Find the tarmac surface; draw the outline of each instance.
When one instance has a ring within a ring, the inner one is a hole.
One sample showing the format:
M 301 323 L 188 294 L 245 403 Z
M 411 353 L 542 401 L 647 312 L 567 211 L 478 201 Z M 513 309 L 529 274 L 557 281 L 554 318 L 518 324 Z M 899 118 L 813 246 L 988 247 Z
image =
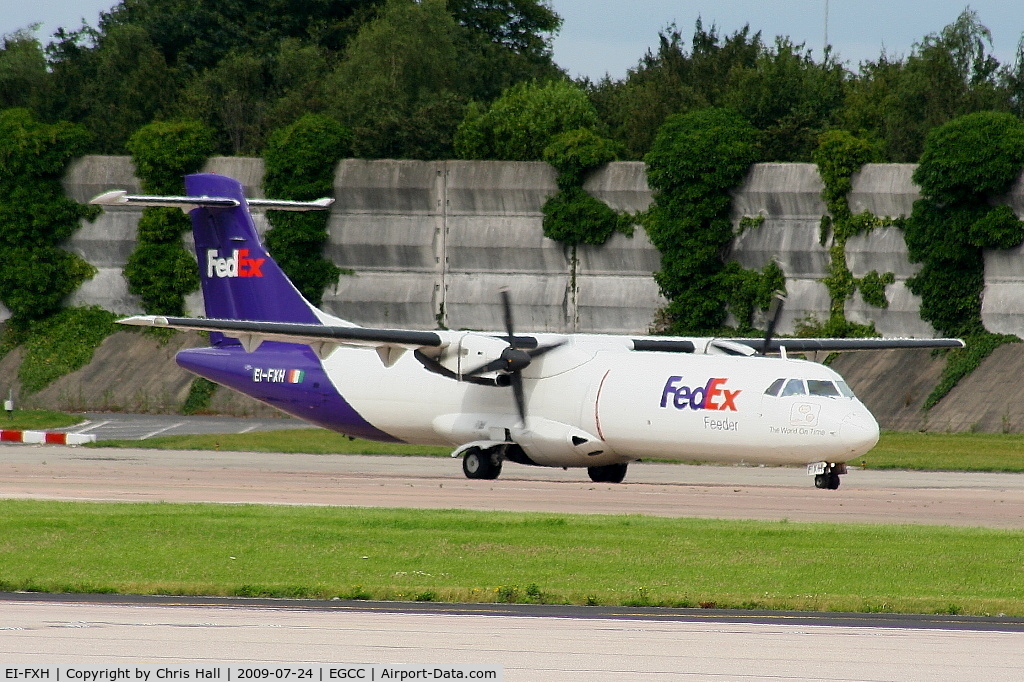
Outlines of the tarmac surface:
M 862 614 L 756 614 L 692 611 L 688 614 L 575 610 L 535 611 L 492 605 L 479 606 L 342 604 L 189 600 L 178 598 L 93 598 L 0 594 L 0 662 L 7 664 L 226 663 L 502 664 L 505 680 L 875 680 L 1024 679 L 1024 621 L 940 618 L 875 620 Z M 496 482 L 464 479 L 459 461 L 447 458 L 304 455 L 11 445 L 0 447 L 0 498 L 239 502 L 648 514 L 749 519 L 949 525 L 1024 528 L 1024 475 L 923 473 L 852 470 L 838 491 L 817 490 L 801 469 L 693 466 L 644 463 L 631 465 L 625 484 L 593 484 L 583 470 L 540 469 L 509 464 Z M 233 430 L 246 420 L 227 420 Z
M 1024 475 L 851 470 L 837 491 L 814 489 L 811 478 L 800 468 L 698 466 L 640 462 L 631 464 L 624 484 L 591 483 L 584 469 L 537 468 L 507 463 L 500 478 L 494 481 L 466 480 L 459 460 L 449 458 L 182 451 L 19 445 L 0 446 L 0 497 L 127 501 L 209 502 L 438 508 L 616 514 L 635 513 L 674 517 L 917 524 L 1024 528 Z

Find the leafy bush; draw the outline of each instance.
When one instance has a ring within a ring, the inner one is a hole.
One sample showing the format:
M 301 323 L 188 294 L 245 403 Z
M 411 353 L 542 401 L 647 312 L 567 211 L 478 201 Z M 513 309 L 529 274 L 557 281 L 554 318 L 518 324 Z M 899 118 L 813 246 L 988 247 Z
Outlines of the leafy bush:
M 531 82 L 518 84 L 509 88 L 486 110 L 479 104 L 473 103 L 468 107 L 466 116 L 457 129 L 454 141 L 456 153 L 464 159 L 492 159 L 526 161 L 542 159 L 546 148 L 559 133 L 581 129 L 592 129 L 598 125 L 598 115 L 585 92 L 569 81 L 560 80 L 543 83 Z
M 921 315 L 942 334 L 968 336 L 985 332 L 981 319 L 981 296 L 984 284 L 983 248 L 1013 248 L 1024 241 L 1024 225 L 1007 206 L 992 206 L 993 201 L 1007 192 L 1024 167 L 1024 122 L 1008 114 L 981 112 L 960 117 L 930 132 L 914 180 L 921 188 L 923 198 L 915 202 L 913 213 L 905 224 L 904 233 L 911 261 L 924 264 L 921 271 L 907 282 L 911 291 L 922 297 Z
M 621 216 L 604 203 L 588 194 L 582 187 L 587 175 L 597 168 L 617 158 L 618 145 L 588 129 L 578 129 L 556 135 L 544 151 L 544 159 L 556 168 L 559 191 L 545 202 L 543 209 L 543 229 L 545 236 L 568 245 L 585 244 L 602 245 L 618 227 L 628 232 L 633 222 L 633 216 Z
M 189 393 L 181 408 L 181 413 L 185 415 L 191 415 L 201 413 L 208 410 L 211 399 L 217 387 L 217 384 L 202 377 L 197 377 L 191 382 Z
M 301 201 L 318 199 L 332 194 L 334 173 L 337 162 L 350 151 L 351 133 L 338 122 L 324 115 L 307 114 L 291 125 L 273 133 L 264 152 L 266 167 L 264 185 L 268 197 Z M 342 271 L 323 257 L 323 246 L 327 239 L 328 212 L 303 213 L 271 211 L 267 214 L 273 228 L 266 234 L 266 242 L 275 259 L 306 299 L 319 307 L 325 287 L 336 282 Z
M 646 157 L 648 182 L 654 193 L 654 202 L 643 221 L 649 237 L 662 256 L 662 268 L 655 276 L 663 294 L 670 301 L 664 313 L 668 331 L 675 333 L 704 333 L 717 331 L 725 322 L 727 307 L 732 309 L 742 327 L 749 327 L 750 300 L 756 300 L 767 305 L 763 294 L 770 284 L 735 265 L 726 266 L 722 258 L 734 236 L 729 216 L 730 189 L 740 183 L 752 163 L 758 159 L 757 132 L 747 121 L 732 111 L 715 107 L 669 117 L 659 130 L 651 150 Z M 775 278 L 770 271 L 761 276 Z
M 60 311 L 63 299 L 96 273 L 95 269 L 79 257 L 57 247 L 77 229 L 82 218 L 93 219 L 100 213 L 97 207 L 80 205 L 65 197 L 60 179 L 68 162 L 85 151 L 90 141 L 88 133 L 79 126 L 68 123 L 46 124 L 37 122 L 26 109 L 10 109 L 0 112 L 0 299 L 12 313 L 11 325 L 22 327 Z
M 181 239 L 182 233 L 190 229 L 190 221 L 179 209 L 145 208 L 139 224 L 137 247 L 128 258 L 123 272 L 131 293 L 141 296 L 144 311 L 151 314 L 180 315 L 184 313 L 184 297 L 200 286 L 195 259 L 185 249 Z M 184 193 L 183 176 L 198 171 L 214 149 L 214 132 L 197 121 L 158 121 L 140 128 L 130 139 L 127 144 L 144 192 L 153 194 L 180 195 Z

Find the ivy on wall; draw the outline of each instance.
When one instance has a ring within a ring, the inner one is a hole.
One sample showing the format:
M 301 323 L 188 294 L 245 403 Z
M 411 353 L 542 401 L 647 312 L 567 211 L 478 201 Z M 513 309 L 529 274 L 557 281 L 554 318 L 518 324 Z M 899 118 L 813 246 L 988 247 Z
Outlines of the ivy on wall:
M 620 215 L 606 204 L 587 193 L 582 187 L 587 176 L 598 168 L 618 158 L 619 145 L 587 128 L 582 128 L 555 135 L 544 151 L 544 159 L 558 170 L 557 180 L 558 192 L 549 198 L 542 207 L 544 235 L 549 238 L 574 247 L 578 244 L 602 245 L 617 229 L 631 235 L 634 216 L 625 214 Z
M 752 316 L 756 308 L 767 309 L 774 291 L 784 289 L 784 276 L 778 265 L 772 261 L 762 272 L 747 270 L 735 262 L 724 262 L 734 236 L 729 210 L 731 199 L 729 190 L 740 183 L 751 165 L 758 160 L 757 132 L 750 123 L 731 110 L 708 108 L 669 117 L 659 130 L 651 150 L 646 156 L 648 184 L 654 192 L 654 202 L 644 217 L 643 224 L 653 244 L 661 253 L 661 270 L 654 275 L 663 295 L 670 301 L 663 312 L 661 326 L 670 334 L 716 333 L 724 326 L 729 311 L 737 318 L 740 333 L 752 332 Z
M 101 211 L 96 207 L 78 204 L 65 196 L 61 182 L 67 164 L 75 157 L 84 153 L 90 142 L 90 135 L 80 126 L 64 122 L 53 124 L 38 123 L 27 109 L 8 109 L 0 113 L 0 300 L 11 311 L 10 328 L 24 330 L 34 321 L 46 318 L 60 311 L 64 299 L 95 274 L 96 269 L 76 255 L 63 250 L 58 245 L 71 236 L 78 227 L 82 218 L 93 220 Z
M 307 114 L 292 124 L 273 133 L 264 152 L 266 166 L 264 185 L 268 198 L 302 201 L 315 200 L 332 194 L 336 163 L 350 151 L 352 133 L 334 119 L 318 114 Z M 325 287 L 337 282 L 342 270 L 323 257 L 323 248 L 328 237 L 327 230 L 329 215 L 327 211 L 301 212 L 269 211 L 268 218 L 272 226 L 266 236 L 267 249 L 305 298 L 320 307 Z
M 191 227 L 190 219 L 179 209 L 151 207 L 145 209 L 138 225 L 136 249 L 128 258 L 123 271 L 131 292 L 141 297 L 143 309 L 150 314 L 183 315 L 185 296 L 198 289 L 199 283 L 196 261 L 183 245 L 182 234 Z M 127 142 L 144 193 L 159 195 L 182 195 L 184 191 L 183 175 L 199 171 L 214 149 L 214 132 L 197 121 L 158 121 L 142 127 Z
M 998 206 L 993 203 L 1009 190 L 1024 166 L 1024 122 L 1009 114 L 983 112 L 963 116 L 933 130 L 926 139 L 925 148 L 913 178 L 923 194 L 903 228 L 912 263 L 924 263 L 921 272 L 907 282 L 912 291 L 922 297 L 921 315 L 943 335 L 966 336 L 985 332 L 981 317 L 981 297 L 984 279 L 982 249 L 1004 249 L 1018 246 L 1024 239 L 1024 225 L 1007 206 Z
M 829 316 L 824 323 L 805 323 L 798 327 L 799 335 L 833 337 L 878 336 L 873 324 L 860 324 L 847 321 L 845 314 L 845 304 L 859 290 L 865 302 L 879 308 L 888 308 L 884 286 L 896 281 L 892 272 L 881 274 L 874 269 L 861 278 L 855 278 L 847 265 L 846 246 L 849 239 L 878 227 L 898 224 L 898 220 L 878 218 L 867 212 L 854 215 L 849 206 L 848 195 L 852 188 L 852 177 L 866 163 L 876 160 L 878 151 L 868 142 L 842 130 L 833 130 L 822 135 L 812 157 L 818 168 L 824 186 L 822 196 L 830 213 L 822 217 L 820 243 L 825 247 L 831 239 L 829 250 L 829 274 L 822 280 L 830 295 Z
M 907 282 L 912 292 L 922 297 L 921 316 L 944 335 L 965 337 L 967 348 L 949 353 L 942 380 L 926 401 L 925 408 L 935 405 L 962 377 L 970 373 L 999 345 L 1020 340 L 1013 336 L 992 334 L 985 329 L 981 317 L 981 301 L 984 285 L 983 249 L 1008 249 L 1024 243 L 1024 225 L 1008 206 L 996 204 L 1019 176 L 1024 165 L 1024 123 L 1012 115 L 993 112 L 982 112 L 963 116 L 932 130 L 926 138 L 925 148 L 913 177 L 922 193 L 903 229 L 911 261 L 924 264 L 920 272 Z

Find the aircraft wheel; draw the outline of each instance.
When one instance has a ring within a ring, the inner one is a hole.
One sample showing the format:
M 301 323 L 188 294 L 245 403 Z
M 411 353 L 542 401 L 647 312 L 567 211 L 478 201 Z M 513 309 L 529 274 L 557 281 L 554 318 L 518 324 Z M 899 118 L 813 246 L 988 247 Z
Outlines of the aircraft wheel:
M 479 479 L 492 480 L 497 478 L 500 474 L 502 466 L 500 462 L 495 462 L 493 457 L 489 452 L 485 452 L 478 448 L 474 447 L 466 451 L 463 457 L 463 470 L 466 477 L 472 479 Z
M 839 488 L 841 480 L 839 474 L 835 473 L 827 473 L 825 474 L 819 474 L 815 475 L 814 483 L 816 488 L 823 489 L 835 490 Z
M 588 473 L 592 481 L 597 482 L 620 483 L 624 480 L 628 466 L 627 462 L 622 464 L 616 464 L 592 467 L 588 467 Z

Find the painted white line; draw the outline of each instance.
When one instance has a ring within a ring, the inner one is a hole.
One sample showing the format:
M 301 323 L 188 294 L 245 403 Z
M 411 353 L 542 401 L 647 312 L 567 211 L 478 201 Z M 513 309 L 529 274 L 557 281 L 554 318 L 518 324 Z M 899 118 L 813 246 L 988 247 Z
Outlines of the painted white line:
M 107 420 L 92 424 L 88 420 L 85 424 L 91 424 L 85 428 L 73 431 L 69 431 L 69 433 L 75 433 L 82 434 L 105 425 L 111 423 L 111 420 Z
M 249 426 L 242 430 L 238 432 L 240 434 L 247 433 L 254 430 L 259 426 L 258 424 L 254 424 Z
M 152 432 L 139 438 L 139 440 L 144 440 L 164 432 L 168 430 L 182 426 L 187 422 L 180 422 L 163 428 Z

